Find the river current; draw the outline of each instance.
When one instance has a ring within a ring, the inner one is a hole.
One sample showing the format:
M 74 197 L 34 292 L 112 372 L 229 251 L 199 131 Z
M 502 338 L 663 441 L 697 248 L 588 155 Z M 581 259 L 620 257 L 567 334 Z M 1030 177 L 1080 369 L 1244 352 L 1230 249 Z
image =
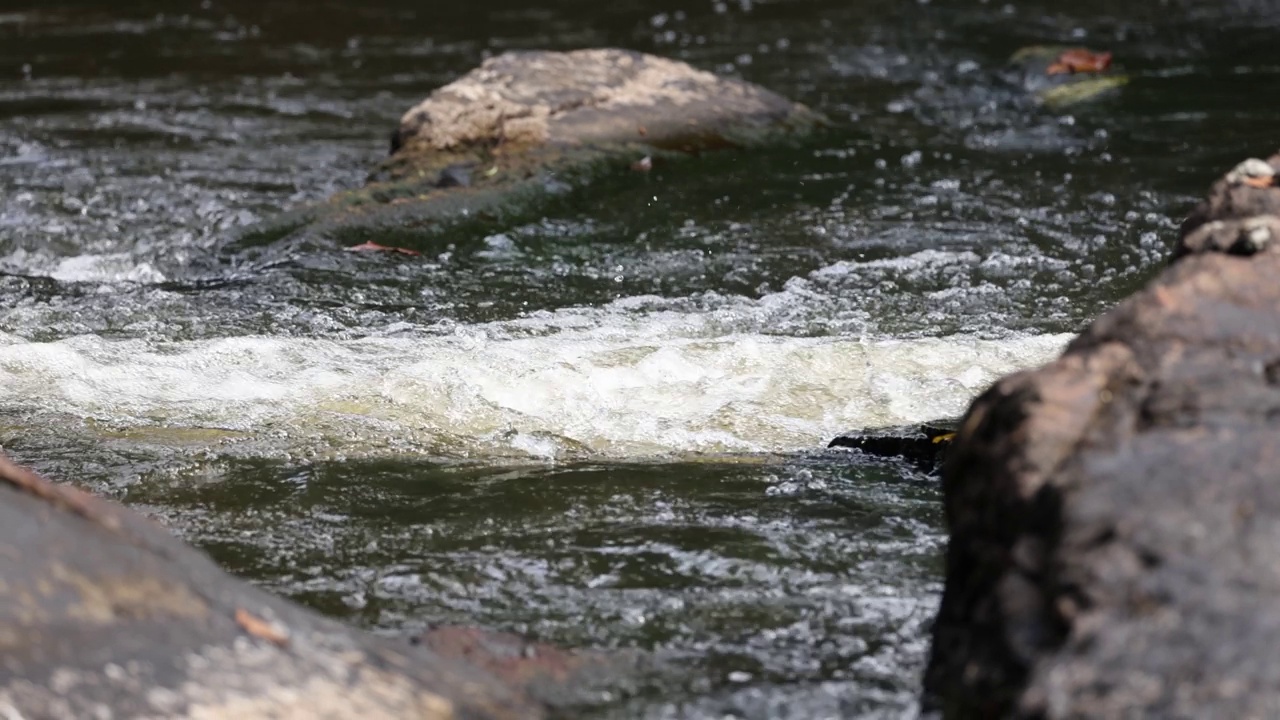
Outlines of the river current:
M 377 3 L 130 0 L 126 2 L 33 2 L 0 12 L 0 444 L 22 463 L 139 508 L 253 582 L 376 632 L 401 635 L 438 623 L 479 624 L 576 647 L 637 649 L 657 660 L 652 673 L 594 699 L 584 713 L 615 718 L 816 718 L 912 716 L 941 578 L 942 527 L 937 479 L 899 462 L 822 449 L 840 431 L 953 417 L 998 376 L 1052 359 L 1074 332 L 1160 271 L 1176 224 L 1208 182 L 1241 158 L 1275 150 L 1274 107 L 1257 99 L 1280 78 L 1271 44 L 1280 18 L 1269 3 L 1135 3 L 1120 16 L 1105 3 L 780 1 L 475 2 L 439 8 L 402 0 Z M 420 256 L 348 253 L 321 240 L 249 248 L 240 233 L 279 212 L 364 183 L 402 113 L 434 89 L 504 49 L 621 46 L 670 56 L 759 83 L 828 114 L 836 128 L 796 147 L 714 154 L 606 179 L 533 222 L 457 232 Z M 1016 48 L 1051 41 L 1111 49 L 1133 80 L 1118 93 L 1080 107 L 1045 109 L 999 71 Z

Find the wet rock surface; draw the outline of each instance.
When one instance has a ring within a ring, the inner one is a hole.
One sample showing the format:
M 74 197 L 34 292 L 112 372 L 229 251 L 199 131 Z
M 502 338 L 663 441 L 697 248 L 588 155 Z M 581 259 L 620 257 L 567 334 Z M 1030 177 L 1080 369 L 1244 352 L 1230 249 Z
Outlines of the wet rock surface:
M 511 688 L 516 689 L 549 708 L 565 712 L 581 710 L 622 689 L 625 677 L 644 670 L 646 663 L 639 653 L 618 651 L 609 653 L 578 649 L 567 649 L 544 643 L 533 642 L 519 635 L 461 626 L 442 626 L 432 628 L 411 640 L 413 644 L 422 646 L 439 655 L 481 668 Z
M 491 59 L 458 80 L 437 91 L 405 114 L 393 140 L 393 167 L 398 175 L 435 167 L 447 153 L 461 153 L 467 159 L 481 160 L 549 145 L 570 146 L 628 143 L 690 152 L 704 148 L 750 142 L 752 134 L 794 124 L 804 126 L 818 118 L 813 112 L 761 87 L 696 69 L 686 63 L 637 52 L 613 49 L 594 49 L 568 52 L 535 51 L 509 52 Z
M 956 424 L 956 420 L 940 420 L 927 423 L 879 428 L 848 432 L 832 439 L 826 447 L 854 450 L 873 457 L 901 458 L 928 472 L 937 471 L 942 464 L 953 439 Z
M 47 718 L 125 717 L 282 718 L 541 718 L 541 706 L 454 653 L 447 655 L 355 631 L 228 576 L 204 556 L 133 512 L 70 487 L 52 484 L 0 456 L 0 687 L 0 711 L 8 717 Z
M 308 225 L 324 231 L 345 231 L 345 240 L 392 227 L 425 234 L 441 223 L 522 213 L 549 198 L 564 195 L 596 174 L 650 169 L 653 155 L 677 156 L 719 149 L 750 147 L 805 133 L 827 122 L 820 114 L 757 85 L 700 70 L 679 61 L 616 48 L 568 51 L 511 51 L 485 61 L 481 66 L 437 90 L 405 114 L 392 137 L 391 155 L 371 174 L 367 187 L 340 193 L 325 204 L 289 214 L 247 234 L 249 241 L 276 240 Z
M 944 471 L 945 509 L 950 531 L 945 594 L 936 621 L 923 705 L 948 717 L 1275 717 L 1280 711 L 1280 616 L 1275 603 L 1280 573 L 1272 558 L 1280 536 L 1276 440 L 1280 431 L 1280 248 L 1264 242 L 1245 258 L 1233 253 L 1234 243 L 1199 242 L 1197 233 L 1217 223 L 1274 223 L 1278 189 L 1268 184 L 1241 190 L 1243 176 L 1228 173 L 1184 226 L 1179 263 L 1082 333 L 1058 360 L 1038 370 L 1007 376 L 975 401 L 964 419 Z

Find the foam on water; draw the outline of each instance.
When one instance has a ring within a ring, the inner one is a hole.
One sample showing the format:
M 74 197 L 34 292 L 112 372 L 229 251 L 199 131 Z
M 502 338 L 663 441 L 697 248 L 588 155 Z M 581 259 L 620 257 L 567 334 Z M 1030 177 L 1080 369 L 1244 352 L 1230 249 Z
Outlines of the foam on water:
M 596 454 L 613 457 L 699 453 L 791 451 L 816 447 L 839 432 L 857 428 L 927 420 L 960 413 L 971 398 L 1001 374 L 1044 361 L 1060 350 L 1068 337 L 1059 335 L 993 340 L 962 337 L 910 340 L 785 337 L 744 333 L 709 335 L 698 313 L 659 312 L 626 314 L 603 309 L 560 313 L 513 323 L 459 326 L 453 333 L 344 340 L 251 337 L 185 342 L 114 340 L 88 335 L 42 344 L 0 334 L 0 405 L 15 409 L 20 425 L 125 430 L 140 438 L 171 436 L 173 430 L 224 430 L 262 451 L 264 442 L 279 452 L 328 452 L 346 455 L 405 451 L 469 457 L 550 458 Z

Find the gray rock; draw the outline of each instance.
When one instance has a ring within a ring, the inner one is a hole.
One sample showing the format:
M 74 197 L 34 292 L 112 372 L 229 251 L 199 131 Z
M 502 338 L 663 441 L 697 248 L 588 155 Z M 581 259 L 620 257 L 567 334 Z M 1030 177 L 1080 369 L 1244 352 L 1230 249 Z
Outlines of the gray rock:
M 52 484 L 0 457 L 0 717 L 80 720 L 84 718 L 336 718 L 506 719 L 543 717 L 542 707 L 469 663 L 348 628 L 226 575 L 204 556 L 130 510 L 66 486 Z

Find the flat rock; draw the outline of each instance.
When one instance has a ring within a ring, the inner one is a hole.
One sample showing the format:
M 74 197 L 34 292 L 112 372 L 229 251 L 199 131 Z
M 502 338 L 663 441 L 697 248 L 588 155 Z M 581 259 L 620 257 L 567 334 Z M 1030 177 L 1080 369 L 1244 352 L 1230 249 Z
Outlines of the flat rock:
M 1280 247 L 1265 241 L 1244 254 L 1213 243 L 1184 248 L 1181 259 L 1143 290 L 1091 325 L 1054 363 L 1004 378 L 975 401 L 962 421 L 942 475 L 950 535 L 944 596 L 936 619 L 923 706 L 948 718 L 1257 718 L 1280 717 L 1280 564 L 1274 560 L 1280 541 L 1280 286 Z M 1180 244 L 1211 223 L 1265 217 L 1267 205 L 1223 200 L 1222 193 L 1239 186 L 1220 181 L 1186 226 Z
M 467 660 L 354 630 L 228 576 L 203 555 L 134 512 L 66 486 L 51 484 L 0 456 L 0 717 L 56 720 L 92 718 L 391 718 L 500 720 L 543 717 L 542 706 Z

